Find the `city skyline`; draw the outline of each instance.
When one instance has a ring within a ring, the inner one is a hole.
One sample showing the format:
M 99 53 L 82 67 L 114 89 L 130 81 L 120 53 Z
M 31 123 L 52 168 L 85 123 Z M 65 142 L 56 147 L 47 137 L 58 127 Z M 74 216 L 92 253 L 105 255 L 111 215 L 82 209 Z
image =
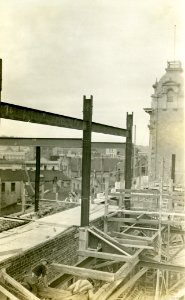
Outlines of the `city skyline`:
M 149 118 L 142 108 L 150 107 L 153 90 L 152 86 L 157 78 L 159 79 L 165 72 L 167 61 L 174 59 L 174 25 L 176 25 L 176 51 L 175 59 L 182 61 L 184 67 L 184 54 L 183 35 L 184 31 L 183 10 L 183 1 L 164 0 L 163 2 L 151 0 L 147 1 L 119 1 L 108 0 L 88 2 L 83 0 L 71 1 L 41 1 L 30 0 L 26 2 L 19 0 L 10 0 L 1 3 L 0 20 L 0 56 L 3 61 L 3 80 L 2 101 L 78 118 L 82 118 L 83 95 L 94 97 L 93 106 L 93 121 L 119 127 L 126 128 L 126 113 L 134 112 L 134 123 L 137 129 L 137 144 L 148 145 L 149 139 L 147 126 L 149 122 Z M 34 137 L 81 137 L 83 132 L 72 130 L 24 123 L 1 119 L 0 135 Z M 93 134 L 93 141 L 120 141 L 124 139 L 107 135 Z

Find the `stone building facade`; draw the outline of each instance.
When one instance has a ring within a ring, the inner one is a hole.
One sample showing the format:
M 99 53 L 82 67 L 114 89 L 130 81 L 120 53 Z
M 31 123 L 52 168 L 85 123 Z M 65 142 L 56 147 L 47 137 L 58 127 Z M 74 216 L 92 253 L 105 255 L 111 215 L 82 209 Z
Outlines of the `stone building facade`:
M 153 86 L 154 90 L 152 97 L 151 108 L 147 108 L 143 109 L 150 115 L 149 132 L 150 130 L 149 151 L 149 181 L 150 183 L 154 182 L 159 183 L 163 169 L 163 175 L 164 183 L 169 184 L 171 176 L 172 158 L 172 154 L 175 154 L 175 184 L 184 184 L 185 173 L 184 166 L 184 159 L 185 157 L 184 150 L 184 85 L 183 70 L 180 61 L 168 61 L 165 75 L 158 81 L 157 80 Z M 164 167 L 162 167 L 162 161 L 163 163 Z

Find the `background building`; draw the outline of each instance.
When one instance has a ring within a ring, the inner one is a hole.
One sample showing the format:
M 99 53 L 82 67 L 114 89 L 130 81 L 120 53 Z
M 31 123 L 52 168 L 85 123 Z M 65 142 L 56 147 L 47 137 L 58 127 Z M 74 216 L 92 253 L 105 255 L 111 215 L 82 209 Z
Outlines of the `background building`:
M 164 157 L 164 182 L 168 184 L 171 176 L 171 168 L 172 154 L 175 154 L 176 158 L 175 183 L 184 183 L 184 80 L 182 75 L 183 71 L 180 61 L 171 61 L 168 62 L 165 75 L 153 85 L 154 91 L 152 98 L 151 108 L 144 108 L 145 112 L 149 113 L 150 117 L 149 129 L 150 131 L 149 154 L 149 182 L 159 182 L 162 169 L 162 162 Z

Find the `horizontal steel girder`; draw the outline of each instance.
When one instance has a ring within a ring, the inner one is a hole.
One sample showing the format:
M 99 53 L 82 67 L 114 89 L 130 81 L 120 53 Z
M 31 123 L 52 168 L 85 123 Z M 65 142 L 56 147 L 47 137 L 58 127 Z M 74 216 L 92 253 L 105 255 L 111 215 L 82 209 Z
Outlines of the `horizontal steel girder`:
M 41 146 L 39 147 L 46 146 L 51 146 L 66 148 L 82 148 L 82 139 L 72 138 L 35 138 L 11 137 L 0 137 L 0 145 L 9 146 Z M 116 149 L 121 149 L 124 147 L 125 143 L 111 142 L 92 142 L 92 148 L 100 148 L 105 149 L 103 148 Z
M 52 113 L 21 106 L 3 102 L 1 102 L 0 107 L 0 118 L 15 120 L 20 121 L 40 124 L 53 126 L 73 129 L 82 130 L 86 129 L 86 122 L 80 119 L 70 117 Z M 94 132 L 113 135 L 125 137 L 129 136 L 129 131 L 125 129 L 110 126 L 93 122 L 92 125 L 92 131 Z

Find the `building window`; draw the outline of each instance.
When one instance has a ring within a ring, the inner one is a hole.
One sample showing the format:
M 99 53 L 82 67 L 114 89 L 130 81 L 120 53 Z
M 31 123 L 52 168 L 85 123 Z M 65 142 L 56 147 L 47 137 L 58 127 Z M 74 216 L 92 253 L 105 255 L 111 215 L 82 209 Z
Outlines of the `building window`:
M 15 183 L 11 183 L 11 192 L 15 192 Z
M 5 192 L 5 183 L 3 182 L 1 186 L 1 191 L 4 192 Z
M 174 93 L 172 89 L 170 89 L 169 91 L 168 89 L 167 96 L 167 101 L 169 102 L 173 102 L 173 99 Z

